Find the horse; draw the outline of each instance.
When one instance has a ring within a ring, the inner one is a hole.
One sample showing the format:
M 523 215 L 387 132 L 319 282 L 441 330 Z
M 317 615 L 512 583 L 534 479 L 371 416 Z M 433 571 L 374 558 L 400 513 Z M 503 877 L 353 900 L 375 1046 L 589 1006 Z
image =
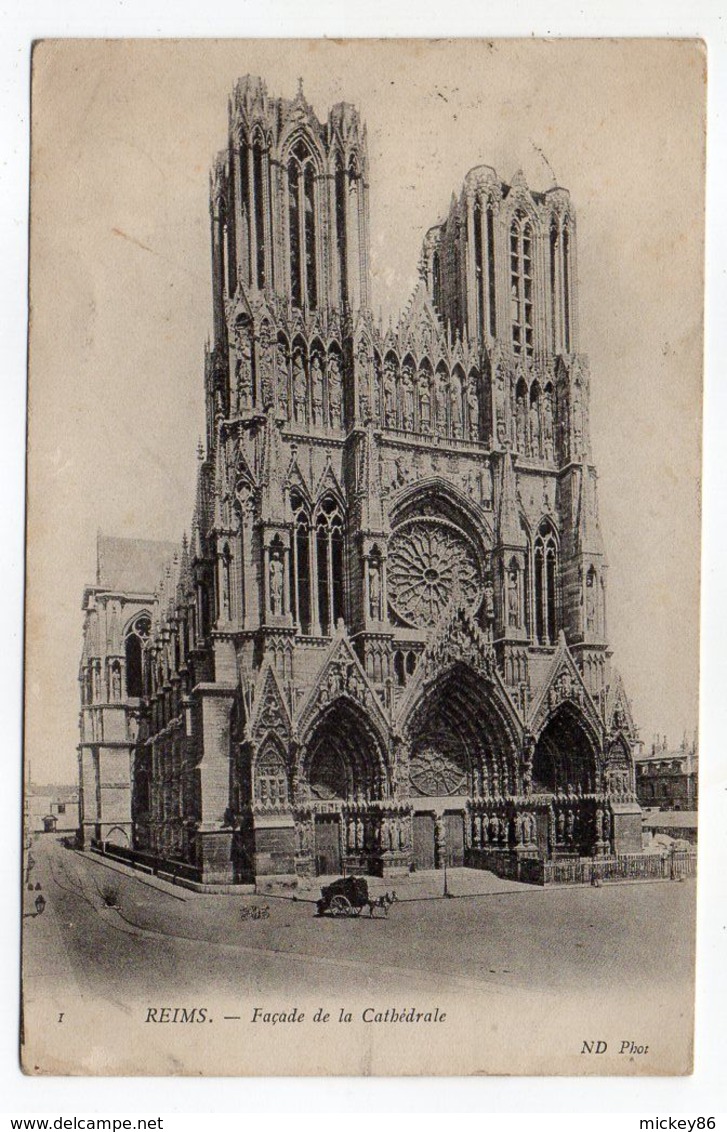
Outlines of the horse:
M 385 916 L 388 916 L 389 907 L 399 901 L 395 891 L 390 893 L 387 892 L 380 896 L 367 901 L 370 917 L 374 917 L 374 911 L 379 908 L 383 910 Z

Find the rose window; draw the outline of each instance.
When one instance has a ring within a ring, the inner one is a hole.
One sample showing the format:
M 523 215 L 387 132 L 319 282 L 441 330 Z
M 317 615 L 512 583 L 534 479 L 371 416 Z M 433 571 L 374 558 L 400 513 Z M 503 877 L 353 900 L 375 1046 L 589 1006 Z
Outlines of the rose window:
M 406 624 L 425 629 L 434 625 L 451 600 L 457 585 L 464 606 L 474 609 L 479 604 L 482 594 L 482 579 L 475 549 L 463 532 L 447 521 L 434 518 L 416 518 L 400 524 L 390 539 L 388 577 L 389 599 L 394 611 Z
M 444 796 L 466 792 L 466 773 L 461 764 L 461 752 L 452 749 L 452 743 L 441 742 L 425 746 L 412 755 L 410 763 L 410 781 L 415 793 L 428 796 Z

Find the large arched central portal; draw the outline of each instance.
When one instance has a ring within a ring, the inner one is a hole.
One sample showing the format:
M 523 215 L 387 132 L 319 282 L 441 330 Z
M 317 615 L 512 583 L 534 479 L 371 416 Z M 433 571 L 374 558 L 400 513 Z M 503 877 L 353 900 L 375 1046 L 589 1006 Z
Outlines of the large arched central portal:
M 457 664 L 429 687 L 413 713 L 407 728 L 410 744 L 409 789 L 413 810 L 413 856 L 415 866 L 420 869 L 433 868 L 445 863 L 456 866 L 464 863 L 468 834 L 468 811 L 474 799 L 500 798 L 518 791 L 517 735 L 514 724 L 494 685 L 465 664 Z

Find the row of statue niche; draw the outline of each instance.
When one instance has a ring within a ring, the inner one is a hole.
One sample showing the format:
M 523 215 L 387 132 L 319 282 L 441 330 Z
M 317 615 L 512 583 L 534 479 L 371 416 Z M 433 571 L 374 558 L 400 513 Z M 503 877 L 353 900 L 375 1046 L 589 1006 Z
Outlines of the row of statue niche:
M 566 810 L 558 810 L 555 815 L 555 843 L 559 845 L 573 844 L 579 832 L 580 826 L 579 818 L 575 810 L 570 808 Z M 611 819 L 609 811 L 598 807 L 594 816 L 594 826 L 595 838 L 597 842 L 610 841 L 611 833 Z
M 611 794 L 622 795 L 627 794 L 631 792 L 630 775 L 629 771 L 611 771 L 608 775 L 607 788 Z
M 340 355 L 332 351 L 325 355 L 317 351 L 312 353 L 309 365 L 302 349 L 294 350 L 289 373 L 288 354 L 283 342 L 277 344 L 277 389 L 278 411 L 286 418 L 291 418 L 296 424 L 303 425 L 311 424 L 321 427 L 341 428 L 343 424 L 343 397 Z M 290 410 L 290 399 L 292 393 L 292 419 Z
M 449 377 L 440 369 L 433 375 L 427 369 L 421 368 L 417 376 L 409 363 L 403 365 L 399 376 L 395 360 L 389 357 L 384 362 L 380 378 L 377 365 L 373 370 L 373 388 L 374 414 L 387 428 L 398 428 L 408 432 L 416 432 L 478 441 L 480 434 L 480 403 L 475 379 L 473 375 L 463 384 L 455 370 Z M 364 384 L 361 384 L 361 415 L 368 413 L 368 400 Z
M 580 827 L 578 816 L 573 808 L 566 811 L 560 810 L 555 814 L 555 843 L 558 845 L 570 845 L 574 844 L 579 833 Z
M 554 459 L 554 411 L 552 390 L 547 387 L 541 398 L 537 393 L 529 395 L 524 385 L 519 383 L 515 398 L 514 417 L 514 440 L 518 451 L 535 458 L 541 458 L 549 461 Z
M 457 478 L 463 490 L 471 499 L 490 510 L 493 499 L 493 474 L 491 465 L 488 459 L 484 460 L 482 466 L 475 470 L 469 469 L 460 474 L 453 470 L 446 456 L 441 458 L 436 452 L 430 456 L 427 454 L 415 453 L 413 459 L 400 456 L 390 460 L 381 459 L 381 472 L 383 485 L 388 490 L 394 491 L 420 478 L 424 474 L 444 472 L 450 478 Z
M 343 427 L 343 390 L 340 356 L 333 350 L 326 355 L 319 351 L 314 351 L 309 361 L 301 349 L 294 349 L 291 363 L 288 351 L 284 343 L 278 341 L 275 347 L 275 361 L 274 384 L 272 380 L 272 345 L 268 335 L 261 335 L 260 350 L 260 395 L 265 407 L 272 402 L 274 387 L 278 413 L 286 419 L 292 419 L 296 424 L 338 428 Z M 243 413 L 253 408 L 254 388 L 251 338 L 243 328 L 236 327 L 234 338 L 233 364 L 235 399 L 237 413 Z
M 347 850 L 352 851 L 379 849 L 386 851 L 403 851 L 409 848 L 410 840 L 409 835 L 410 823 L 405 817 L 391 816 L 369 819 L 357 816 L 349 818 L 347 824 Z
M 472 824 L 472 842 L 474 847 L 490 845 L 507 845 L 509 837 L 509 824 L 507 818 L 493 814 L 489 816 L 485 813 L 473 815 Z
M 116 660 L 108 668 L 108 682 L 103 681 L 100 670 L 100 661 L 92 662 L 84 679 L 82 689 L 85 704 L 97 703 L 108 695 L 109 702 L 120 702 L 123 697 L 122 661 Z

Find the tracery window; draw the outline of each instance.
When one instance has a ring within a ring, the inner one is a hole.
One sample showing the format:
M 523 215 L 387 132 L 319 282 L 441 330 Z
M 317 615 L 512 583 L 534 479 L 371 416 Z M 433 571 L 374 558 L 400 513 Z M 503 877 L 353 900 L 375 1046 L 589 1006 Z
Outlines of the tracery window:
M 441 312 L 441 272 L 439 251 L 435 251 L 432 260 L 432 282 L 433 302 L 437 310 Z
M 226 542 L 222 551 L 220 562 L 221 571 L 220 584 L 220 596 L 218 616 L 222 619 L 229 620 L 231 616 L 231 554 L 229 546 Z
M 335 186 L 336 232 L 339 268 L 340 306 L 345 309 L 348 301 L 347 280 L 347 219 L 346 215 L 347 205 L 347 193 L 346 174 L 339 156 L 336 163 Z
M 312 154 L 301 139 L 293 147 L 288 164 L 290 271 L 291 293 L 294 306 L 316 309 L 317 303 L 317 280 L 315 247 L 316 237 L 316 226 L 314 188 L 315 171 Z
M 563 264 L 563 312 L 564 334 L 564 344 L 566 353 L 570 353 L 571 345 L 570 308 L 570 236 L 567 221 L 563 228 L 562 240 Z
M 552 339 L 551 343 L 553 353 L 557 352 L 558 337 L 557 332 L 558 310 L 558 273 L 557 266 L 559 250 L 559 233 L 557 219 L 553 218 L 550 229 L 550 286 L 552 321 Z
M 533 327 L 532 225 L 524 213 L 519 210 L 512 220 L 510 231 L 510 269 L 512 346 L 515 354 L 532 357 L 534 350 Z
M 143 653 L 150 636 L 151 628 L 151 622 L 149 616 L 141 613 L 132 623 L 127 631 L 125 640 L 126 676 L 126 688 L 128 697 L 141 697 L 143 693 Z
M 535 627 L 537 644 L 550 645 L 555 643 L 557 632 L 556 582 L 557 574 L 557 545 L 551 529 L 547 523 L 541 523 L 534 545 Z
M 485 331 L 485 312 L 484 299 L 486 282 L 484 270 L 482 228 L 482 212 L 480 201 L 476 200 L 474 207 L 473 219 L 474 227 L 475 265 L 476 283 L 477 315 L 477 329 L 479 334 L 483 335 Z
M 255 227 L 256 249 L 256 262 L 255 266 L 257 286 L 262 289 L 269 282 L 266 278 L 266 226 L 265 221 L 270 197 L 269 188 L 269 166 L 267 158 L 267 154 L 262 137 L 257 133 L 253 142 L 252 156 L 254 197 L 254 215 L 253 220 Z
M 496 335 L 497 324 L 496 311 L 495 266 L 494 217 L 492 207 L 488 206 L 486 211 L 487 225 L 488 277 L 490 334 L 494 339 Z
M 316 515 L 316 545 L 318 601 L 321 630 L 325 637 L 332 634 L 339 618 L 344 617 L 343 602 L 343 516 L 337 500 L 330 495 L 322 500 Z
M 293 552 L 290 559 L 291 579 L 290 589 L 294 605 L 294 617 L 303 635 L 311 633 L 311 555 L 310 518 L 307 506 L 302 496 L 297 493 L 291 493 L 291 505 L 293 513 Z

